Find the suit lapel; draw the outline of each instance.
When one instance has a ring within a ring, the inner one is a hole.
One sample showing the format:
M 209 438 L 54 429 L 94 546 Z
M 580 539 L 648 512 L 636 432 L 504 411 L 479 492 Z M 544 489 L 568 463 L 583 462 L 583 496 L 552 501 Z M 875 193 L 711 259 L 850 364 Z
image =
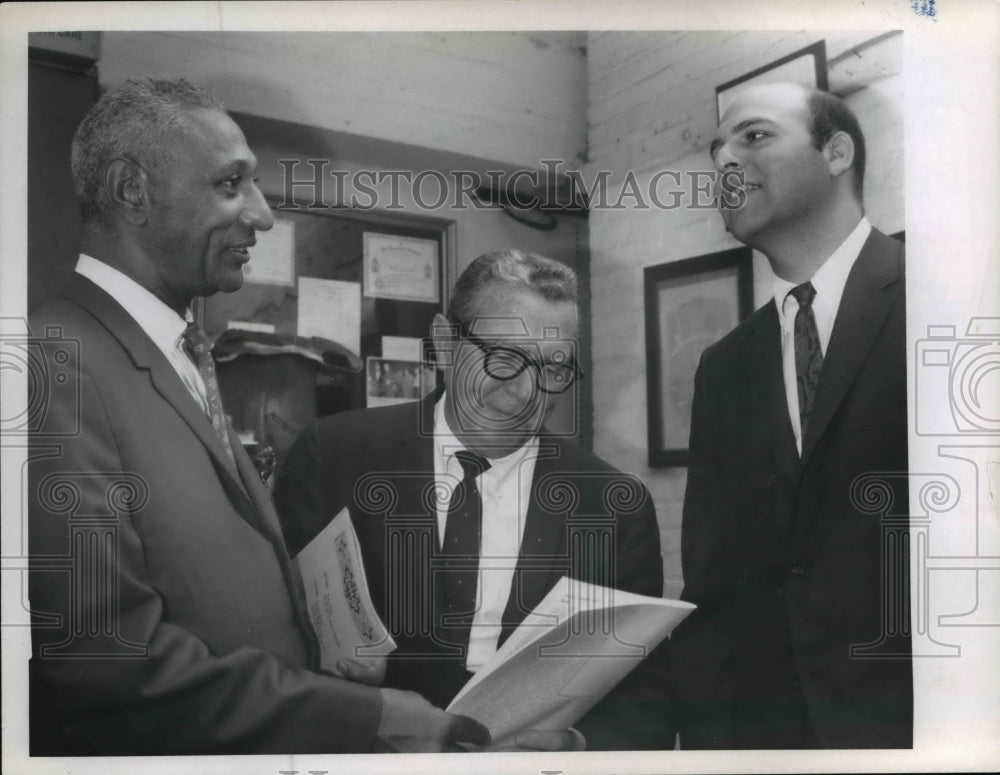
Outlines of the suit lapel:
M 802 461 L 804 465 L 825 431 L 868 356 L 887 318 L 894 300 L 887 288 L 899 279 L 898 246 L 894 241 L 873 229 L 848 277 L 836 317 L 817 392 L 812 415 L 803 442 Z
M 209 452 L 221 483 L 230 499 L 247 521 L 260 531 L 264 527 L 260 515 L 251 502 L 238 473 L 206 417 L 166 359 L 133 318 L 108 294 L 86 278 L 75 274 L 64 295 L 87 310 L 116 338 L 129 355 L 137 368 L 148 371 L 152 386 L 176 411 Z M 235 444 L 233 452 L 236 457 L 239 444 Z
M 798 456 L 786 398 L 781 351 L 781 334 L 776 305 L 772 299 L 764 308 L 756 324 L 749 332 L 742 351 L 744 372 L 750 392 L 767 429 L 773 454 L 779 472 L 786 475 L 793 474 L 798 463 Z

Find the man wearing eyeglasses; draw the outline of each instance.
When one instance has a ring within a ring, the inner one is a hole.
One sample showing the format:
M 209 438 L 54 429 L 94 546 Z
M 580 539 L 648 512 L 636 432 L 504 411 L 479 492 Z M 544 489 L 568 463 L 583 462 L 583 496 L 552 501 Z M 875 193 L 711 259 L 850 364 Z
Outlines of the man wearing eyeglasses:
M 431 333 L 445 387 L 419 402 L 329 416 L 310 426 L 290 451 L 275 493 L 291 553 L 299 551 L 346 505 L 358 534 L 372 598 L 399 647 L 387 660 L 384 685 L 417 691 L 444 708 L 562 576 L 656 597 L 662 595 L 662 564 L 655 512 L 647 489 L 634 477 L 621 473 L 568 438 L 546 431 L 545 424 L 558 402 L 573 394 L 580 381 L 576 276 L 568 267 L 536 255 L 510 250 L 480 255 L 458 278 L 447 315 L 436 315 Z M 666 652 L 659 649 L 569 731 L 521 733 L 516 743 L 521 750 L 673 748 L 673 728 L 659 683 Z M 377 680 L 354 662 L 343 665 L 344 675 L 361 680 Z

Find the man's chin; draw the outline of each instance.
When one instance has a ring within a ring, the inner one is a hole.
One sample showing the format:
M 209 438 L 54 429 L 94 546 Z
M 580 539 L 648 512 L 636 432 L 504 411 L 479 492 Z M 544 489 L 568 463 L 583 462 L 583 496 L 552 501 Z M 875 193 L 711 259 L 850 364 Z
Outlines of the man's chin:
M 219 278 L 215 285 L 215 292 L 226 293 L 232 293 L 241 289 L 244 284 L 244 277 L 241 270 L 233 274 L 227 274 L 226 276 Z

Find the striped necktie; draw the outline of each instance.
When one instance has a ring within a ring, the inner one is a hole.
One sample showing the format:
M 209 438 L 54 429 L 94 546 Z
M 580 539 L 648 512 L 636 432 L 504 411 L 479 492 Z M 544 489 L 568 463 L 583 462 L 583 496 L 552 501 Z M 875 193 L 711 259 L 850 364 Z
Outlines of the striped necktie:
M 182 336 L 189 356 L 197 368 L 205 385 L 211 423 L 231 462 L 235 463 L 232 447 L 227 430 L 227 426 L 210 346 L 206 335 L 196 323 L 192 322 L 187 326 Z
M 794 322 L 794 346 L 801 432 L 804 440 L 808 421 L 812 413 L 823 362 L 821 344 L 812 304 L 817 292 L 809 281 L 793 288 L 790 293 L 796 300 L 799 306 Z

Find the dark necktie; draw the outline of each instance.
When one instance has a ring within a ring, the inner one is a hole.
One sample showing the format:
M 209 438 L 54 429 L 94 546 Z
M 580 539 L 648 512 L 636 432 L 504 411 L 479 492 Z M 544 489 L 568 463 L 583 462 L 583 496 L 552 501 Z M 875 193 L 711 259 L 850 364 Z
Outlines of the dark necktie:
M 798 302 L 799 308 L 794 321 L 794 343 L 797 387 L 802 438 L 805 438 L 807 424 L 811 415 L 822 368 L 823 358 L 819 335 L 812 306 L 817 291 L 809 281 L 793 288 L 790 292 Z
M 231 444 L 227 430 L 227 426 L 210 346 L 205 334 L 196 323 L 191 322 L 182 335 L 188 353 L 198 370 L 204 382 L 212 427 L 219 438 L 231 462 L 235 463 Z
M 449 643 L 467 646 L 476 605 L 482 517 L 482 500 L 476 481 L 477 476 L 490 468 L 489 461 L 468 451 L 455 452 L 465 476 L 453 491 L 446 522 L 442 552 L 445 558 L 443 579 L 445 609 L 442 613 L 446 618 L 441 620 L 443 637 Z

